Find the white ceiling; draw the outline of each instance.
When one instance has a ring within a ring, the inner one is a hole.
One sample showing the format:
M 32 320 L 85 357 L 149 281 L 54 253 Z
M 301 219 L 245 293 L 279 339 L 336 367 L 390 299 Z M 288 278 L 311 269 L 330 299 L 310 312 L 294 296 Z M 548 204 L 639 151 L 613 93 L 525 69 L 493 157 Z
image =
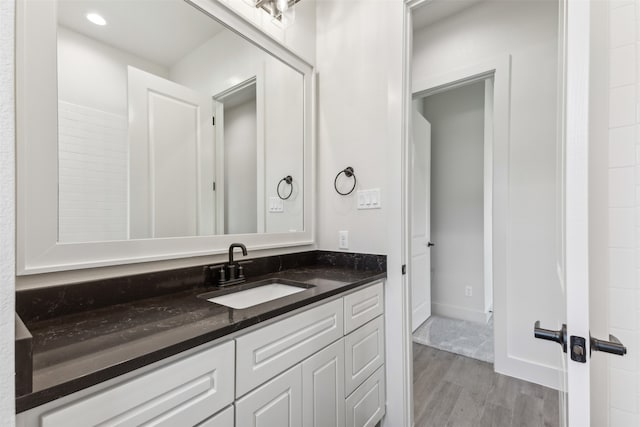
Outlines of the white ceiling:
M 484 0 L 433 0 L 415 9 L 413 16 L 413 27 L 414 31 L 432 24 L 472 6 Z
M 58 0 L 58 24 L 80 33 L 163 66 L 168 67 L 225 28 L 213 19 L 182 0 Z M 97 26 L 86 19 L 86 13 L 98 13 L 107 20 L 107 26 Z

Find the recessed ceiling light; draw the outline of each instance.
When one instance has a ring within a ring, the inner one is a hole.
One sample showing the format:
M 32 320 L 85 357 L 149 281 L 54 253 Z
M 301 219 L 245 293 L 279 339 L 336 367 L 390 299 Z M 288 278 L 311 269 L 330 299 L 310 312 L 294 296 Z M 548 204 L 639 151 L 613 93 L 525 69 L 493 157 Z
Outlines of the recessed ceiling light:
M 101 26 L 105 26 L 107 23 L 105 19 L 100 15 L 95 13 L 89 13 L 85 16 L 89 21 L 97 25 Z

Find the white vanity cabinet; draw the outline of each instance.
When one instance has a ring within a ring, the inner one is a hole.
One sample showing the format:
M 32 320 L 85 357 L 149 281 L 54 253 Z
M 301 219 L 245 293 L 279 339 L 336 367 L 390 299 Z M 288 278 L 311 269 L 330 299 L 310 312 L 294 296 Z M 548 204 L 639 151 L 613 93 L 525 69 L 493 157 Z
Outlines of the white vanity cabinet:
M 234 396 L 234 366 L 235 344 L 233 340 L 207 348 L 171 362 L 108 387 L 97 386 L 17 415 L 17 426 L 22 427 L 40 426 L 45 427 L 82 427 L 99 425 L 107 427 L 144 426 L 193 426 L 205 420 L 232 403 Z
M 274 426 L 333 427 L 362 427 L 375 425 L 385 414 L 383 286 L 381 281 L 348 294 L 343 297 L 255 330 L 236 339 L 236 397 L 236 427 L 261 425 Z
M 282 427 L 302 427 L 302 379 L 301 367 L 299 364 L 269 381 L 236 402 L 236 426 L 248 427 L 275 426 Z
M 345 427 L 345 391 L 344 360 L 345 356 L 344 339 L 341 339 L 302 362 L 302 398 L 303 426 L 308 427 Z
M 175 356 L 166 362 L 158 362 L 156 368 L 147 367 L 115 379 L 18 414 L 17 427 L 155 426 L 242 427 L 274 426 L 283 427 L 375 427 L 385 412 L 383 286 L 381 281 L 347 294 L 269 323 L 218 345 L 203 345 L 204 349 L 189 350 L 184 357 Z

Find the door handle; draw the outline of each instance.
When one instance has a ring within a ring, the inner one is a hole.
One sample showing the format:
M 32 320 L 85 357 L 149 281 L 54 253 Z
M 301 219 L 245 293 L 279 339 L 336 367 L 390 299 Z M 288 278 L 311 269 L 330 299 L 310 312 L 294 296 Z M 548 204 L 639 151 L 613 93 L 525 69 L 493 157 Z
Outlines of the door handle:
M 591 337 L 591 351 L 599 351 L 621 356 L 624 356 L 627 352 L 626 347 L 622 344 L 618 338 L 610 334 L 609 337 L 609 341 L 601 340 Z
M 429 241 L 427 244 L 427 247 L 432 247 L 436 245 L 434 243 Z
M 566 326 L 567 325 L 563 324 L 561 330 L 551 330 L 545 329 L 540 327 L 540 321 L 536 321 L 534 325 L 534 337 L 540 339 L 547 340 L 559 343 L 562 347 L 564 353 L 566 353 L 567 349 L 567 333 Z

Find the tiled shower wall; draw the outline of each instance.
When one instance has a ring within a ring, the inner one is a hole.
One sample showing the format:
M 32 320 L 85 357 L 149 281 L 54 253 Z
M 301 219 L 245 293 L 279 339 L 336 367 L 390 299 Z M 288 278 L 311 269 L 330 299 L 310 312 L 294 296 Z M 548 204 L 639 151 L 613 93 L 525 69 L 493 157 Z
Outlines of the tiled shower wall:
M 64 242 L 78 242 L 116 240 L 128 239 L 128 169 L 127 117 L 117 115 L 76 104 L 59 101 L 59 241 Z
M 609 326 L 611 333 L 619 338 L 629 349 L 626 357 L 608 357 L 610 410 L 610 427 L 640 426 L 640 359 L 637 353 L 640 340 L 640 137 L 640 119 L 638 105 L 640 95 L 640 1 L 611 1 L 609 19 L 609 218 L 609 281 L 608 285 L 609 307 Z

